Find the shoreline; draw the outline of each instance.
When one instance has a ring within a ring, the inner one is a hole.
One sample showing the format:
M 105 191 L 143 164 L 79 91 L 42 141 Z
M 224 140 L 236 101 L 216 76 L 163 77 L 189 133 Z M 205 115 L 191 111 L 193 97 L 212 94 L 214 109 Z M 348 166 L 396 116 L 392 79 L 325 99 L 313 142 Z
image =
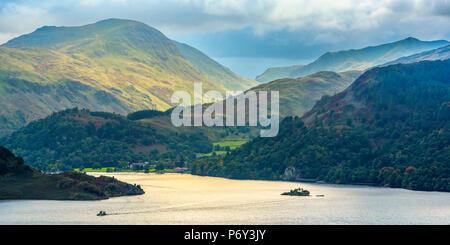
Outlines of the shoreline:
M 127 196 L 92 202 L 55 201 L 51 200 L 19 200 L 0 202 L 0 215 L 2 221 L 16 224 L 33 222 L 37 224 L 138 224 L 157 225 L 188 224 L 192 225 L 211 224 L 286 224 L 437 224 L 447 224 L 450 218 L 443 214 L 449 213 L 448 204 L 450 196 L 444 193 L 435 193 L 356 186 L 319 184 L 300 184 L 296 182 L 252 180 L 235 180 L 217 177 L 203 176 L 185 174 L 151 175 L 140 173 L 95 173 L 95 175 L 115 176 L 119 180 L 140 184 L 147 193 L 140 196 Z M 309 190 L 311 197 L 284 196 L 279 194 L 299 187 Z M 96 216 L 100 210 L 112 215 L 101 217 Z M 322 193 L 325 197 L 315 197 Z M 33 220 L 28 219 L 32 214 Z

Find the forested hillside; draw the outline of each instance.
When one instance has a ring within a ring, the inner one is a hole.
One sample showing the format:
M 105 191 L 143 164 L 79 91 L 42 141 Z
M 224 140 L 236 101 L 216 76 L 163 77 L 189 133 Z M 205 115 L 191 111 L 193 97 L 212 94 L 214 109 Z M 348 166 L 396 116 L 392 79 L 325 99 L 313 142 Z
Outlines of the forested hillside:
M 326 71 L 322 71 L 308 76 L 301 77 L 294 79 L 288 78 L 276 80 L 271 82 L 262 84 L 251 89 L 253 91 L 279 91 L 279 103 L 280 115 L 281 117 L 292 116 L 300 116 L 305 112 L 311 109 L 315 104 L 319 100 L 325 95 L 333 95 L 340 92 L 350 85 L 362 72 L 358 71 L 351 71 L 338 73 Z
M 106 199 L 110 197 L 129 195 L 139 195 L 144 193 L 141 187 L 137 185 L 128 184 L 117 180 L 115 178 L 102 176 L 98 177 L 90 176 L 85 174 L 77 173 L 44 174 L 26 165 L 21 157 L 17 157 L 4 147 L 0 146 L 0 200 L 16 199 L 65 200 L 93 200 Z
M 8 136 L 0 139 L 0 144 L 5 146 L 22 156 L 30 165 L 42 170 L 71 170 L 75 168 L 100 167 L 125 167 L 130 162 L 154 161 L 168 159 L 173 162 L 179 162 L 183 164 L 184 160 L 195 158 L 195 153 L 206 153 L 211 151 L 212 145 L 209 139 L 200 132 L 181 131 L 174 128 L 169 131 L 162 126 L 130 120 L 123 116 L 117 114 L 102 112 L 91 112 L 87 110 L 79 110 L 75 108 L 55 113 L 44 119 L 37 120 Z
M 362 183 L 419 190 L 450 191 L 450 60 L 443 61 L 428 61 L 405 65 L 394 65 L 370 70 L 363 74 L 346 90 L 334 96 L 326 96 L 301 118 L 287 118 L 281 123 L 279 136 L 272 138 L 258 138 L 246 144 L 222 160 L 207 160 L 193 164 L 193 173 L 238 178 L 267 179 L 283 179 L 298 180 L 305 179 L 322 180 L 333 183 Z

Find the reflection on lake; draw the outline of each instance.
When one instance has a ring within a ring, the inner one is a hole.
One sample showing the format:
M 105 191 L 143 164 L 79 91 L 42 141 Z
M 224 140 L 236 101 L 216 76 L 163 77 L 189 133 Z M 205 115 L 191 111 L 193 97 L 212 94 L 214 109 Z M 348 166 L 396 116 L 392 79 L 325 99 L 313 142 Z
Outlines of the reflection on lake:
M 166 174 L 162 175 L 138 173 L 102 173 L 102 175 L 113 175 L 124 182 L 140 184 L 146 192 L 146 195 L 121 197 L 100 201 L 0 201 L 0 224 L 450 224 L 450 193 L 422 192 L 399 189 L 358 186 L 296 183 L 292 182 L 269 181 L 233 180 L 219 178 L 195 176 L 184 174 Z M 312 197 L 280 196 L 282 192 L 288 191 L 299 186 L 311 191 Z M 95 215 L 102 209 L 110 215 L 100 217 Z M 316 195 L 325 195 L 317 198 Z

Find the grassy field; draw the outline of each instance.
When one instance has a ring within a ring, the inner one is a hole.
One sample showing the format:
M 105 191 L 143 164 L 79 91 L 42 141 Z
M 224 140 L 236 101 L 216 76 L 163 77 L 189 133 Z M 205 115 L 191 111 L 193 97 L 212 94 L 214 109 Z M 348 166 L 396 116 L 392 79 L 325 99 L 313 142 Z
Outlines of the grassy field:
M 106 167 L 102 168 L 85 168 L 82 170 L 81 170 L 77 168 L 73 170 L 76 172 L 114 172 L 116 170 L 115 167 Z
M 105 167 L 103 168 L 84 168 L 83 170 L 77 169 L 79 168 L 74 169 L 74 172 L 145 172 L 145 170 L 141 170 L 125 169 L 120 169 L 112 167 Z M 159 170 L 153 169 L 149 169 L 148 172 L 151 173 L 173 173 L 176 172 L 172 169 Z
M 243 144 L 244 144 L 249 141 L 247 140 L 223 140 L 225 141 L 221 141 L 213 143 L 214 146 L 219 145 L 220 147 L 224 147 L 229 146 L 231 150 L 235 149 L 239 147 Z
M 222 141 L 221 141 L 213 143 L 215 149 L 216 145 L 218 145 L 222 148 L 225 147 L 229 147 L 231 151 L 239 147 L 243 144 L 244 144 L 249 141 L 247 140 L 224 140 Z M 201 155 L 200 157 L 208 157 L 213 155 L 213 153 L 214 151 L 216 155 L 225 155 L 227 151 L 226 150 L 213 150 L 212 152 Z
M 226 154 L 226 151 L 213 151 L 217 154 L 215 155 L 222 155 Z M 211 153 L 208 153 L 201 155 L 201 157 L 210 156 L 214 155 L 213 154 L 213 152 L 209 152 Z

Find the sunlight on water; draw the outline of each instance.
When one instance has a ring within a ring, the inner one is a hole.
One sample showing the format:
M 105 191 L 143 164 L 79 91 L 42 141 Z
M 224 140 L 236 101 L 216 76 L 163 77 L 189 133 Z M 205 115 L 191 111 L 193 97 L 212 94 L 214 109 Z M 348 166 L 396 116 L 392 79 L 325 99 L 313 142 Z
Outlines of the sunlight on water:
M 450 224 L 450 193 L 420 192 L 398 189 L 355 186 L 313 184 L 273 181 L 230 180 L 228 179 L 177 174 L 111 173 L 102 173 L 102 175 L 112 175 L 125 182 L 140 184 L 147 193 L 144 195 L 113 198 L 101 201 L 0 201 L 0 224 Z M 305 188 L 311 192 L 311 197 L 280 196 L 282 192 L 288 191 L 298 187 Z M 95 216 L 102 209 L 110 215 L 102 217 Z M 315 195 L 325 195 L 319 198 Z

